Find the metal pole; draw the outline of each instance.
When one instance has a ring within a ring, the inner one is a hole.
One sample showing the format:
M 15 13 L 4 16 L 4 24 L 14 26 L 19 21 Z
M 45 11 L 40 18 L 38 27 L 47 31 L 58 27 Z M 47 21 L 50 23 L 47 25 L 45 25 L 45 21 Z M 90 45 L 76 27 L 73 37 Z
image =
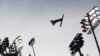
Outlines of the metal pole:
M 80 48 L 79 51 L 80 56 L 84 56 L 81 52 Z
M 88 12 L 87 14 L 88 20 L 90 24 L 91 30 L 92 30 L 95 41 L 99 52 L 99 56 L 100 56 L 100 50 L 99 46 L 95 33 L 92 25 L 90 19 Z
M 34 55 L 35 56 L 36 56 L 33 45 L 32 47 Z

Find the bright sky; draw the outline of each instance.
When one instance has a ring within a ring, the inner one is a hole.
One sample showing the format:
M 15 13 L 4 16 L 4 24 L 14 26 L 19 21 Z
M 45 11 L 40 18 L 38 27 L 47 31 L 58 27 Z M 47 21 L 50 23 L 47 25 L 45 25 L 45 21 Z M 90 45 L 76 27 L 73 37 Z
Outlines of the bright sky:
M 4 39 L 4 37 L 9 37 L 10 41 L 11 44 L 15 38 L 19 35 L 20 35 L 23 40 L 23 44 L 24 46 L 22 50 L 22 55 L 24 56 L 28 56 L 29 54 L 29 53 L 33 55 L 32 50 L 32 48 L 28 46 L 28 43 L 33 36 L 36 40 L 36 44 L 35 42 L 34 47 L 36 54 L 36 56 L 71 56 L 69 48 L 69 46 L 71 42 L 77 33 L 81 33 L 82 31 L 80 23 L 81 19 L 83 19 L 87 12 L 91 10 L 91 8 L 95 6 L 99 6 L 99 10 L 100 8 L 100 0 L 0 0 L 0 33 L 1 39 Z M 99 55 L 95 41 L 92 34 L 90 35 L 85 34 L 87 33 L 83 33 L 84 41 L 84 45 L 81 50 L 84 55 L 84 56 L 88 56 L 86 55 L 89 54 L 89 56 L 99 56 Z M 50 22 L 51 18 L 52 20 L 60 18 L 62 15 L 63 14 L 65 15 L 64 20 L 62 26 L 63 27 L 59 27 L 59 23 L 57 23 L 54 27 Z M 100 39 L 99 41 L 100 31 L 100 26 L 98 26 L 96 30 L 95 29 L 96 35 L 100 46 Z M 76 53 L 76 56 L 79 56 L 79 53 Z

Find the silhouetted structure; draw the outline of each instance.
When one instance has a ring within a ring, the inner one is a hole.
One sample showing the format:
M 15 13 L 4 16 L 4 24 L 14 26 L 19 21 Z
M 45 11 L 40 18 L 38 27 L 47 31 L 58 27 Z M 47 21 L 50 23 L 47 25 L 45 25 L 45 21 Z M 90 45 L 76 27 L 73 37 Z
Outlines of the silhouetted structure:
M 80 23 L 83 25 L 80 27 L 84 28 L 83 31 L 83 32 L 87 32 L 87 34 L 89 34 L 93 33 L 94 38 L 99 52 L 99 56 L 100 54 L 100 48 L 95 34 L 94 30 L 100 23 L 100 9 L 99 11 L 98 6 L 94 6 L 87 14 L 87 15 L 84 20 L 83 18 Z M 87 21 L 86 22 L 86 20 L 87 20 Z M 86 24 L 87 23 L 89 24 Z M 88 26 L 90 27 L 87 27 Z
M 5 37 L 3 41 L 2 40 L 2 43 L 0 39 L 1 44 L 0 42 L 0 54 L 3 56 L 7 54 L 6 50 L 9 46 L 9 41 L 8 37 Z
M 81 24 L 83 25 L 80 27 L 84 29 L 81 31 L 86 32 L 88 29 L 87 25 L 88 27 L 89 25 L 88 20 L 86 19 L 82 19 L 80 23 Z
M 0 42 L 0 52 L 1 56 L 21 56 L 21 50 L 23 46 L 22 45 L 22 38 L 21 40 L 18 36 L 17 39 L 15 39 L 11 45 L 9 45 L 9 41 L 8 37 L 4 37 L 6 38 L 1 42 L 1 41 L 0 39 L 1 44 Z M 21 45 L 20 46 L 20 44 L 21 44 Z M 8 51 L 7 52 L 7 50 L 8 50 Z
M 84 56 L 83 55 L 81 52 L 81 50 L 80 50 L 84 43 L 83 36 L 82 38 L 82 33 L 77 33 L 77 35 L 75 37 L 72 41 L 70 45 L 69 46 L 70 50 L 72 55 L 75 55 L 76 52 L 79 52 L 80 56 Z
M 60 28 L 62 26 L 63 18 L 64 18 L 64 14 L 63 13 L 62 18 L 54 20 L 51 20 L 49 21 L 53 24 L 51 25 L 55 25 L 55 23 L 60 22 L 62 22 L 60 24 Z
M 82 32 L 83 30 L 83 32 L 87 32 L 87 34 L 91 34 L 92 32 L 91 26 L 92 25 L 93 29 L 96 29 L 97 27 L 100 23 L 100 11 L 97 6 L 95 6 L 91 9 L 92 10 L 88 12 L 87 15 L 86 17 L 85 15 L 85 18 L 81 20 L 80 24 L 82 24 L 81 28 L 83 28 Z M 91 23 L 91 25 L 89 24 Z M 90 21 L 90 22 L 89 23 L 89 21 Z
M 15 56 L 13 55 L 18 56 L 18 53 L 14 45 L 15 44 L 13 44 L 9 46 L 9 55 L 11 56 Z
M 29 42 L 28 44 L 30 44 L 28 45 L 32 47 L 34 56 L 36 56 L 33 45 L 34 45 L 35 41 L 35 39 L 33 37 Z
M 17 38 L 13 41 L 12 45 L 13 43 L 16 51 L 17 49 L 18 56 L 22 56 L 21 51 L 23 47 L 23 43 L 21 38 L 20 37 L 22 36 L 17 36 Z

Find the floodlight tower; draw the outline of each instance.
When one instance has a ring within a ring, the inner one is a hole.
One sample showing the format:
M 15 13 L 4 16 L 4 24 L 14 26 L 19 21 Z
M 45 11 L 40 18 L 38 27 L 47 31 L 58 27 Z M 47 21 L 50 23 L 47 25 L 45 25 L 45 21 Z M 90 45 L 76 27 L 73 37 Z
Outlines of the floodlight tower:
M 17 51 L 19 56 L 21 56 L 21 51 L 23 47 L 23 43 L 21 38 L 20 37 L 22 36 L 17 36 L 17 38 L 13 41 L 12 45 L 14 45 L 15 49 L 15 51 Z
M 35 42 L 35 39 L 33 37 L 29 42 L 28 44 L 30 44 L 28 45 L 32 47 L 34 56 L 36 56 L 35 51 L 33 46 Z
M 94 6 L 87 14 L 87 15 L 84 20 L 83 22 L 83 18 L 80 23 L 83 25 L 80 27 L 85 28 L 82 30 L 86 30 L 82 32 L 87 32 L 87 34 L 89 34 L 93 33 L 94 38 L 99 52 L 99 56 L 100 54 L 100 50 L 98 42 L 94 31 L 100 23 L 100 9 L 99 11 L 98 6 Z
M 2 48 L 2 42 L 0 38 L 0 55 L 2 56 L 3 51 Z
M 82 33 L 77 33 L 77 34 L 73 40 L 72 41 L 70 45 L 69 46 L 72 56 L 75 55 L 76 52 L 79 52 L 80 56 L 84 56 L 81 52 L 81 50 L 80 50 L 83 45 L 84 45 L 84 41 L 82 35 Z

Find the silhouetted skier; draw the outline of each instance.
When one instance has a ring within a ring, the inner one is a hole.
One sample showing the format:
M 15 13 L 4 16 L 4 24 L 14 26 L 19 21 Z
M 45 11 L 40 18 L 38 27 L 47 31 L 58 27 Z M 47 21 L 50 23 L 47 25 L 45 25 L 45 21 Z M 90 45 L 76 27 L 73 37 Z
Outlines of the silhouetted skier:
M 55 23 L 60 22 L 62 22 L 60 24 L 60 28 L 62 26 L 63 18 L 64 18 L 64 14 L 63 13 L 62 18 L 54 20 L 51 20 L 49 21 L 53 24 L 51 25 L 55 25 Z

